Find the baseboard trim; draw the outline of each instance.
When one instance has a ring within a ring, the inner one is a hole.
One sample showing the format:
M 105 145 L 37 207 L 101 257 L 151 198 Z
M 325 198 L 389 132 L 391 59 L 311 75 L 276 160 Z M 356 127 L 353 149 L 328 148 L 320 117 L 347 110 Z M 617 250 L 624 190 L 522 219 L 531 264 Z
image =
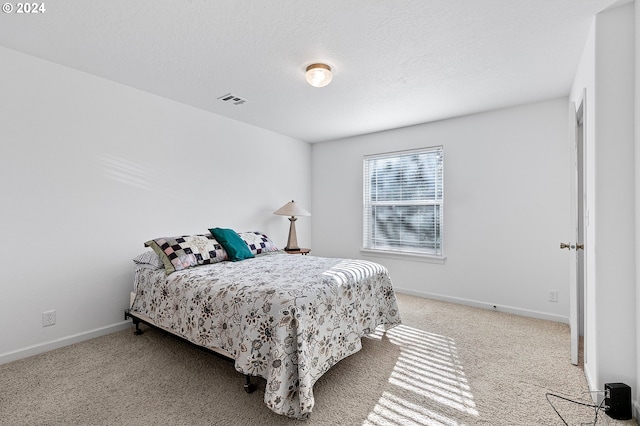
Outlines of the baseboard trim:
M 569 324 L 569 318 L 564 316 L 526 309 L 517 308 L 509 306 L 493 304 L 475 300 L 455 297 L 444 295 L 417 291 L 395 287 L 394 290 L 399 293 L 421 297 L 447 302 L 471 306 L 489 310 L 509 313 L 522 316 Z
M 634 419 L 636 419 L 640 418 L 640 406 L 637 401 L 632 401 L 632 415 Z
M 604 396 L 604 392 L 599 392 L 596 386 L 594 386 L 594 381 L 591 377 L 588 370 L 585 365 L 583 368 L 585 378 L 587 383 L 587 387 L 590 391 L 592 400 L 594 404 L 598 405 Z
M 49 351 L 126 329 L 131 326 L 131 321 L 124 321 L 107 326 L 68 336 L 23 348 L 2 354 L 0 354 L 0 365 L 17 360 Z M 454 297 L 438 294 L 423 292 L 400 288 L 395 288 L 396 292 L 410 295 L 448 302 L 471 306 L 490 310 L 494 310 L 529 317 L 564 323 L 568 324 L 569 322 L 567 317 L 547 313 L 501 305 L 494 305 L 489 303 L 468 299 Z
M 0 365 L 46 352 L 66 346 L 88 340 L 115 332 L 123 330 L 131 327 L 131 321 L 129 320 L 102 327 L 84 332 L 30 346 L 6 353 L 0 354 Z
M 594 386 L 593 384 L 595 381 L 590 377 L 589 370 L 586 366 L 583 368 L 588 388 L 591 393 L 592 400 L 595 405 L 599 405 L 602 401 L 604 397 L 604 383 L 600 386 Z M 636 400 L 631 400 L 632 416 L 634 420 L 640 418 L 640 402 Z M 632 390 L 632 396 L 634 393 L 633 388 Z

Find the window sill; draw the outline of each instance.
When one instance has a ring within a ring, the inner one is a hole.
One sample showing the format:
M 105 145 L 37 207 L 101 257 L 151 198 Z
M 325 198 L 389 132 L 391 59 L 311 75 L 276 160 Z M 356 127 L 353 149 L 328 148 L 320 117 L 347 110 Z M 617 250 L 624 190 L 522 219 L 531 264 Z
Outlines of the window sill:
M 365 256 L 379 257 L 426 262 L 427 263 L 444 264 L 447 256 L 441 255 L 436 255 L 424 254 L 409 252 L 382 250 L 376 250 L 361 248 L 361 253 Z

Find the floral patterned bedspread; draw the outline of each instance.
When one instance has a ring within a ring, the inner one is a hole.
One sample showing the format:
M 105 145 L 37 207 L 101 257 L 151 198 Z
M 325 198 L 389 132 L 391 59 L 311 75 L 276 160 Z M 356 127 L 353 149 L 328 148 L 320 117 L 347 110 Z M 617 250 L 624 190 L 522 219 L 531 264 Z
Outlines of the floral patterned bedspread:
M 197 267 L 166 276 L 163 270 L 141 269 L 137 274 L 137 293 L 131 310 L 149 318 L 157 325 L 172 330 L 176 334 L 201 346 L 224 349 L 234 357 L 236 370 L 244 374 L 263 377 L 267 380 L 264 399 L 268 407 L 276 413 L 296 418 L 305 418 L 310 414 L 314 405 L 313 386 L 317 379 L 340 360 L 360 350 L 362 336 L 372 333 L 378 325 L 390 327 L 401 323 L 392 283 L 386 268 L 374 262 L 284 254 L 280 252 L 238 262 L 225 262 Z

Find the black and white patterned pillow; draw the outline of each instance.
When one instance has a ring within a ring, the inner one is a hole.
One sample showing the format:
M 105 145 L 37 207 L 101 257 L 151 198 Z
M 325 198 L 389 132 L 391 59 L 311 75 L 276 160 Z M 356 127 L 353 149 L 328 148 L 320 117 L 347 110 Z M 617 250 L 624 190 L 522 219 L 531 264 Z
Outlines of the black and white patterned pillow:
M 278 247 L 266 235 L 259 232 L 244 232 L 238 234 L 245 242 L 248 246 L 251 251 L 254 255 L 270 252 L 279 251 Z
M 211 234 L 206 235 L 191 235 L 172 237 L 162 237 L 147 241 L 144 245 L 153 249 L 162 261 L 164 265 L 167 275 L 177 271 L 200 265 L 216 263 L 227 259 L 227 254 L 223 247 L 216 241 Z

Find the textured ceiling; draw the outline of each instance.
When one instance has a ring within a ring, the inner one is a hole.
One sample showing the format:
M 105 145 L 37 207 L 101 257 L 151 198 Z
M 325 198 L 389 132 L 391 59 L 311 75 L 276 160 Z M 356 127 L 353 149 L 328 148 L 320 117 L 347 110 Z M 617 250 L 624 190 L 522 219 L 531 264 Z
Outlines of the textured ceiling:
M 325 0 L 314 2 L 295 0 L 185 0 L 62 0 L 45 3 L 45 13 L 28 15 L 0 14 L 0 45 L 244 122 L 310 142 L 315 142 L 394 128 L 567 95 L 595 14 L 614 4 L 616 0 Z M 325 88 L 313 88 L 303 80 L 306 65 L 322 61 L 334 67 L 334 81 Z M 217 99 L 228 92 L 247 100 L 240 106 Z

